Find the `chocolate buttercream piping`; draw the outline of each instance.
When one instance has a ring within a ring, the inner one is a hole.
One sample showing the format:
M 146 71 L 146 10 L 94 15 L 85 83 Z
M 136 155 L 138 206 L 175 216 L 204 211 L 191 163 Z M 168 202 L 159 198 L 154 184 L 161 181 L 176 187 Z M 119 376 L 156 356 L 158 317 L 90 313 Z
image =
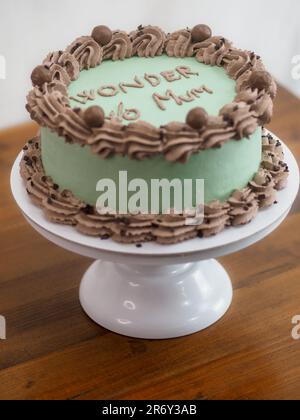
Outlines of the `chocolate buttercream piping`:
M 50 69 L 52 81 L 55 81 L 63 84 L 66 86 L 68 86 L 71 82 L 71 80 L 65 68 L 57 64 L 53 64 Z
M 53 182 L 51 178 L 46 176 L 41 173 L 34 173 L 31 178 L 27 180 L 26 185 L 26 189 L 30 197 L 34 202 L 37 205 L 42 208 L 44 208 L 44 199 L 49 197 L 55 193 L 53 186 Z
M 223 231 L 229 222 L 229 206 L 228 202 L 222 203 L 216 200 L 209 204 L 204 206 L 204 219 L 203 224 L 198 227 L 198 236 L 206 238 L 212 236 L 214 236 L 219 233 Z
M 119 85 L 120 89 L 126 94 L 128 93 L 128 90 L 125 88 L 136 88 L 140 89 L 144 87 L 144 83 L 140 80 L 138 76 L 135 76 L 134 78 L 134 82 L 132 83 L 125 82 L 121 82 Z
M 263 152 L 270 152 L 276 155 L 283 161 L 284 158 L 284 154 L 281 142 L 275 138 L 264 128 L 263 127 L 262 134 L 262 144 Z
M 77 60 L 72 54 L 61 51 L 58 51 L 50 53 L 48 55 L 43 62 L 43 64 L 49 68 L 51 70 L 54 65 L 58 65 L 64 69 L 67 73 L 69 77 L 70 80 L 75 80 L 78 78 L 80 70 L 79 62 Z
M 147 58 L 162 55 L 165 46 L 166 36 L 164 32 L 159 28 L 155 26 L 146 26 L 139 29 L 130 33 L 130 38 L 132 42 L 133 51 L 133 55 L 137 55 L 140 57 L 145 57 Z
M 44 172 L 43 165 L 40 158 L 41 155 L 40 150 L 40 140 L 38 136 L 28 141 L 23 150 L 24 152 L 24 157 L 20 164 L 20 173 L 25 182 L 26 181 L 29 180 L 33 175 L 37 173 L 39 174 Z
M 76 225 L 76 215 L 86 206 L 83 202 L 75 198 L 73 194 L 69 191 L 65 190 L 60 192 L 51 193 L 50 196 L 43 198 L 42 205 L 44 209 L 45 216 L 51 221 L 57 223 L 71 225 Z
M 75 217 L 77 223 L 76 227 L 78 231 L 86 235 L 92 236 L 103 237 L 106 235 L 111 236 L 112 229 L 111 228 L 112 224 L 114 224 L 116 220 L 114 216 L 106 215 L 100 215 L 92 206 L 87 206 L 81 210 Z
M 258 96 L 256 101 L 255 101 L 251 107 L 251 111 L 254 111 L 258 117 L 258 121 L 260 125 L 264 125 L 270 123 L 273 113 L 273 101 L 269 95 L 269 94 L 263 92 Z
M 129 215 L 124 218 L 118 217 L 115 221 L 111 226 L 112 234 L 111 236 L 113 240 L 123 243 L 141 243 L 151 241 L 154 239 L 152 232 L 153 230 L 153 223 L 155 219 L 155 216 L 149 215 Z
M 207 126 L 201 136 L 201 141 L 203 150 L 211 148 L 219 148 L 223 146 L 227 142 L 231 139 L 235 137 L 236 133 L 232 125 L 223 119 L 224 118 L 219 116 L 217 117 L 209 117 Z
M 132 56 L 133 47 L 130 39 L 126 32 L 122 31 L 114 31 L 112 39 L 109 44 L 105 45 L 103 49 L 103 59 L 106 60 L 110 59 L 114 61 L 123 60 Z
M 162 145 L 160 139 L 160 133 L 155 127 L 148 123 L 141 121 L 130 123 L 127 127 L 124 142 L 125 149 L 124 152 L 131 158 L 140 160 L 153 155 L 158 154 L 162 151 Z
M 69 106 L 67 98 L 58 90 L 54 89 L 49 91 L 47 87 L 45 91 L 41 91 L 39 88 L 35 87 L 29 94 L 27 98 L 28 103 L 27 108 L 30 112 L 32 118 L 36 121 L 42 126 L 46 126 L 52 129 L 57 129 L 58 125 L 58 119 L 64 114 L 66 110 Z
M 59 191 L 59 186 L 54 183 L 51 177 L 45 175 L 41 159 L 39 140 L 39 138 L 36 138 L 26 145 L 26 149 L 24 152 L 24 157 L 20 165 L 20 173 L 26 184 L 27 192 L 34 203 L 43 209 L 46 216 L 50 221 L 63 224 L 75 224 L 74 216 L 79 213 L 80 210 L 86 206 L 83 202 L 75 198 L 73 194 L 69 191 Z
M 245 89 L 247 90 L 240 91 L 235 98 L 235 102 L 244 102 L 250 105 L 250 111 L 255 113 L 257 117 L 259 124 L 263 125 L 269 123 L 271 119 L 273 112 L 273 102 L 269 94 L 268 94 L 263 91 L 259 93 L 257 89 L 251 90 L 253 89 Z
M 72 55 L 78 61 L 80 66 L 80 70 L 87 69 L 95 67 L 101 63 L 103 56 L 103 49 L 99 45 L 92 37 L 88 36 L 84 36 L 77 39 L 68 47 L 67 46 L 66 52 Z
M 275 183 L 273 179 L 271 174 L 265 169 L 261 168 L 250 183 L 249 185 L 251 189 L 256 195 L 259 205 L 262 209 L 263 208 L 269 207 L 276 202 L 276 196 Z
M 223 57 L 222 61 L 225 69 L 227 73 L 232 79 L 237 80 L 242 77 L 245 73 L 249 76 L 249 70 L 251 74 L 253 70 L 263 70 L 264 68 L 261 59 L 255 54 L 251 52 L 238 49 L 234 48 L 229 48 L 225 55 Z
M 158 75 L 154 74 L 151 74 L 145 73 L 144 77 L 147 82 L 151 84 L 152 87 L 155 87 L 159 85 L 161 80 L 161 79 Z
M 122 129 L 122 124 L 117 121 L 113 120 L 111 121 L 106 121 L 102 127 L 98 129 L 94 129 L 87 142 L 90 146 L 93 153 L 98 154 L 101 158 L 106 158 L 116 153 L 122 155 L 123 155 L 124 151 L 124 132 Z
M 258 210 L 258 204 L 255 193 L 249 188 L 239 191 L 234 192 L 232 196 L 229 198 L 228 202 L 230 206 L 230 209 L 228 213 L 230 218 L 230 222 L 232 226 L 237 226 L 244 225 L 249 223 L 256 217 Z
M 200 62 L 208 65 L 215 66 L 222 66 L 224 57 L 232 45 L 229 41 L 222 37 L 212 37 L 207 40 L 199 43 L 193 44 L 190 49 L 189 55 L 196 55 L 196 59 Z
M 186 29 L 184 29 L 175 32 L 169 35 L 168 35 L 165 48 L 167 56 L 173 57 L 182 58 L 187 56 L 191 47 L 192 43 L 191 31 Z
M 63 53 L 60 57 L 57 64 L 63 67 L 67 72 L 69 76 L 72 81 L 76 80 L 79 76 L 80 70 L 80 65 L 77 59 L 71 54 L 67 53 Z
M 162 127 L 165 140 L 163 150 L 166 160 L 171 161 L 176 161 L 184 163 L 188 161 L 189 157 L 194 153 L 198 152 L 201 148 L 201 140 L 198 132 L 190 128 L 187 124 L 175 122 L 173 122 L 163 127 Z
M 255 67 L 250 70 L 246 72 L 236 80 L 236 88 L 237 92 L 240 92 L 249 89 L 255 89 L 251 84 L 251 77 L 253 73 L 257 71 Z M 272 101 L 273 101 L 276 96 L 277 92 L 277 86 L 275 81 L 272 77 L 271 81 L 267 88 L 261 91 L 262 92 L 267 94 L 271 97 Z M 260 67 L 258 71 L 265 71 L 264 65 L 260 61 Z
M 172 214 L 169 215 L 164 215 L 154 222 L 153 234 L 156 239 L 158 243 L 167 245 L 176 242 L 180 242 L 197 237 L 197 229 L 193 226 L 186 226 L 186 217 L 180 215 Z
M 75 110 L 70 108 L 65 112 L 58 117 L 58 121 L 59 131 L 60 135 L 64 136 L 68 142 L 75 142 L 83 146 L 86 142 L 86 138 L 90 136 L 92 132 L 84 120 L 83 115 L 83 110 Z
M 141 113 L 138 109 L 134 108 L 130 108 L 132 109 L 126 109 L 123 115 L 123 118 L 128 121 L 135 121 L 141 118 Z
M 40 138 L 31 139 L 24 148 L 24 155 L 20 165 L 20 173 L 25 182 L 28 193 L 33 202 L 42 208 L 50 221 L 57 223 L 74 225 L 80 233 L 105 239 L 110 237 L 114 240 L 123 243 L 141 243 L 149 241 L 155 241 L 161 244 L 172 244 L 198 237 L 210 237 L 222 231 L 228 226 L 239 226 L 250 222 L 255 217 L 259 207 L 263 208 L 268 207 L 276 201 L 276 189 L 284 188 L 288 174 L 288 169 L 283 160 L 283 151 L 280 142 L 264 130 L 262 140 L 262 150 L 263 154 L 261 167 L 247 187 L 240 191 L 235 191 L 229 199 L 223 203 L 216 201 L 204 206 L 204 219 L 201 225 L 190 226 L 186 224 L 186 219 L 192 217 L 191 213 L 180 215 L 173 213 L 166 215 L 155 215 L 131 214 L 123 216 L 108 214 L 99 214 L 95 207 L 88 205 L 77 199 L 68 191 L 60 191 L 59 186 L 53 183 L 52 179 L 45 174 L 41 159 Z M 107 123 L 105 129 L 112 138 L 115 131 L 119 132 L 119 124 L 113 130 L 114 123 Z M 155 135 L 151 127 L 147 127 L 149 140 Z M 276 164 L 281 162 L 282 170 L 278 171 Z M 137 133 L 139 125 L 134 127 L 133 134 Z M 184 128 L 175 126 L 171 130 L 178 130 Z M 272 158 L 272 164 L 269 158 Z
M 263 133 L 262 142 L 263 153 L 262 158 L 262 168 L 268 171 L 272 177 L 274 181 L 276 190 L 281 190 L 285 188 L 287 184 L 289 173 L 289 169 L 287 165 L 284 161 L 284 155 L 281 143 L 275 139 L 269 134 L 264 131 Z
M 243 102 L 233 103 L 225 106 L 221 109 L 220 114 L 227 121 L 232 125 L 235 130 L 236 134 L 236 139 L 249 138 L 255 131 L 257 127 L 257 117 L 254 111 L 251 110 L 251 106 Z

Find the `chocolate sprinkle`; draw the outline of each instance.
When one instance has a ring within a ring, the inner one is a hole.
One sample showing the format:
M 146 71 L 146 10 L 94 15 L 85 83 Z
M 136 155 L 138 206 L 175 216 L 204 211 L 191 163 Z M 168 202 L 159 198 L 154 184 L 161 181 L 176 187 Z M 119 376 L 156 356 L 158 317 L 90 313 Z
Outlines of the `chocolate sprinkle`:
M 94 214 L 94 209 L 91 205 L 87 205 L 82 211 L 87 215 L 91 215 Z

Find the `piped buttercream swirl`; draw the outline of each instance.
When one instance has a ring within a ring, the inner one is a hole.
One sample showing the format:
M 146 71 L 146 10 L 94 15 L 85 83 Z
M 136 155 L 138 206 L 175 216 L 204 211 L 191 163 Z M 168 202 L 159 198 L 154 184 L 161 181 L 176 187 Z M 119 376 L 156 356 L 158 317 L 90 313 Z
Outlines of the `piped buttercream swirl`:
M 125 148 L 124 153 L 128 155 L 131 158 L 140 160 L 158 154 L 162 151 L 162 145 L 160 137 L 160 133 L 158 129 L 150 124 L 146 122 L 142 121 L 137 121 L 139 122 L 130 123 L 127 127 L 125 132 L 124 143 Z
M 274 181 L 276 190 L 281 190 L 285 188 L 287 184 L 289 173 L 289 169 L 286 163 L 283 161 L 284 157 L 282 146 L 279 140 L 274 139 L 271 135 L 263 136 L 263 146 L 262 167 L 268 171 L 272 177 Z
M 74 196 L 70 191 L 64 190 L 65 191 L 51 193 L 50 196 L 44 198 L 42 203 L 46 217 L 51 221 L 55 223 L 70 225 L 77 225 L 76 217 L 81 210 L 85 207 L 84 203 L 76 198 Z
M 230 209 L 228 213 L 230 217 L 230 222 L 232 226 L 236 226 L 243 225 L 250 223 L 256 216 L 258 211 L 258 204 L 255 193 L 249 188 L 239 191 L 234 192 L 232 196 L 229 198 L 228 202 L 230 206 Z
M 183 29 L 175 32 L 169 35 L 168 35 L 165 48 L 168 56 L 173 57 L 182 58 L 188 56 L 192 44 L 191 35 L 191 31 L 187 29 Z
M 234 48 L 230 48 L 226 53 L 223 58 L 223 64 L 225 69 L 227 73 L 232 79 L 237 80 L 243 76 L 246 73 L 247 76 L 249 76 L 249 71 L 251 72 L 254 70 L 263 70 L 264 68 L 261 59 L 255 54 L 251 52 L 238 49 Z
M 64 114 L 69 107 L 68 98 L 62 93 L 61 89 L 63 85 L 59 83 L 53 83 L 49 85 L 45 85 L 42 91 L 37 87 L 33 88 L 29 93 L 27 97 L 27 104 L 26 109 L 30 112 L 31 118 L 35 120 L 38 124 L 42 126 L 46 126 L 52 129 L 56 129 L 58 126 L 58 120 L 60 116 Z
M 195 238 L 198 234 L 197 230 L 195 226 L 186 226 L 186 217 L 183 215 L 172 214 L 167 215 L 163 215 L 157 218 L 157 219 L 154 223 L 153 234 L 156 239 L 158 243 L 166 245 L 174 243 L 178 243 L 186 240 Z
M 223 231 L 229 222 L 229 214 L 228 216 L 229 209 L 229 205 L 227 202 L 223 203 L 217 200 L 212 202 L 204 207 L 204 220 L 202 224 L 198 228 L 199 232 L 199 236 L 206 238 L 217 234 Z
M 207 40 L 199 43 L 193 44 L 190 48 L 189 55 L 191 56 L 196 55 L 196 59 L 200 62 L 208 65 L 215 66 L 222 66 L 224 57 L 232 45 L 230 41 L 222 37 L 212 37 Z
M 232 125 L 225 121 L 222 116 L 217 116 L 215 117 L 210 117 L 208 121 L 208 125 L 201 136 L 202 147 L 203 149 L 216 148 L 220 148 L 231 139 L 234 137 L 236 132 Z
M 273 112 L 273 103 L 272 99 L 269 94 L 265 93 L 264 91 L 260 92 L 256 89 L 252 90 L 253 89 L 245 89 L 247 90 L 240 91 L 235 98 L 235 102 L 243 102 L 250 106 L 250 111 L 256 115 L 259 122 L 262 125 L 269 123 L 271 119 Z
M 162 55 L 164 49 L 166 38 L 165 34 L 159 27 L 153 26 L 145 26 L 147 27 L 142 27 L 135 31 L 131 32 L 130 37 L 132 43 L 133 51 L 133 55 L 137 55 L 140 57 L 144 57 L 148 58 Z
M 95 129 L 93 131 L 89 137 L 87 142 L 90 146 L 93 153 L 97 154 L 104 159 L 116 153 L 122 155 L 124 152 L 124 130 L 122 130 L 122 126 L 120 122 L 113 120 L 115 121 L 107 121 L 101 128 Z
M 177 161 L 183 163 L 187 162 L 187 161 L 192 154 L 198 152 L 201 147 L 201 140 L 199 134 L 196 130 L 191 129 L 187 124 L 176 122 L 172 122 L 163 127 L 162 126 L 165 142 L 163 148 L 163 152 L 167 161 Z
M 65 137 L 66 140 L 71 143 L 74 142 L 79 144 L 83 146 L 86 142 L 86 138 L 90 136 L 92 132 L 90 128 L 86 123 L 83 117 L 83 110 L 79 109 L 74 109 L 69 108 L 65 112 L 58 116 L 58 120 L 59 134 Z
M 261 168 L 250 183 L 249 185 L 251 189 L 256 195 L 260 208 L 265 208 L 269 207 L 276 202 L 276 196 L 275 183 L 270 173 L 266 169 Z
M 45 59 L 44 58 L 43 64 L 49 68 L 52 74 L 52 78 L 55 73 L 60 71 L 61 74 L 61 78 L 65 80 L 69 83 L 77 79 L 79 75 L 80 69 L 79 63 L 76 58 L 72 54 L 61 51 L 54 51 L 56 52 L 49 53 Z M 59 70 L 58 66 L 59 67 L 63 70 Z
M 230 123 L 233 127 L 236 133 L 235 139 L 249 138 L 254 132 L 257 128 L 257 117 L 254 111 L 251 110 L 251 106 L 243 102 L 234 102 L 230 104 L 223 107 L 220 112 L 224 119 Z
M 114 61 L 123 60 L 132 56 L 133 47 L 130 39 L 127 33 L 123 31 L 114 31 L 113 34 L 112 39 L 109 44 L 105 45 L 103 49 L 103 59 L 106 60 L 110 59 Z
M 95 67 L 101 63 L 103 56 L 103 49 L 99 45 L 92 37 L 88 36 L 84 36 L 77 39 L 68 47 L 67 46 L 66 52 L 72 55 L 78 61 L 80 66 L 80 70 L 87 69 Z

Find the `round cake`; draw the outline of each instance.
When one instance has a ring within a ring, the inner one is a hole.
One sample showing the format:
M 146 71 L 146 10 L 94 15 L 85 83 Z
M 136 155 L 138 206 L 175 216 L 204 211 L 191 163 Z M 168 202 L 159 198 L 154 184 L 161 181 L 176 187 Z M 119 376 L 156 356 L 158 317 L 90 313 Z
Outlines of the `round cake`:
M 242 225 L 251 222 L 259 209 L 276 203 L 276 191 L 286 185 L 288 174 L 280 142 L 265 131 L 263 126 L 271 120 L 276 89 L 276 84 L 258 56 L 251 52 L 237 49 L 225 37 L 213 36 L 209 26 L 198 25 L 192 29 L 183 29 L 167 35 L 159 27 L 141 26 L 133 32 L 113 31 L 104 26 L 96 26 L 91 35 L 78 38 L 63 51 L 51 52 L 32 73 L 33 88 L 28 96 L 27 108 L 31 116 L 41 127 L 40 133 L 25 146 L 21 170 L 29 195 L 52 222 L 74 225 L 81 233 L 117 241 L 138 244 L 148 241 L 170 244 L 197 237 L 207 237 L 221 232 L 225 227 Z M 140 200 L 134 211 L 124 208 L 124 195 L 128 201 L 133 200 L 137 192 L 131 188 L 124 193 L 128 186 L 137 185 L 138 178 L 144 183 L 150 202 L 154 179 L 172 184 L 175 179 L 190 195 L 192 207 L 177 209 L 174 198 L 163 199 L 155 206 L 143 207 Z M 108 180 L 118 187 L 113 212 L 99 205 L 99 185 Z M 204 187 L 201 197 L 203 202 L 201 223 L 186 223 L 199 212 L 198 190 L 190 186 L 203 179 Z

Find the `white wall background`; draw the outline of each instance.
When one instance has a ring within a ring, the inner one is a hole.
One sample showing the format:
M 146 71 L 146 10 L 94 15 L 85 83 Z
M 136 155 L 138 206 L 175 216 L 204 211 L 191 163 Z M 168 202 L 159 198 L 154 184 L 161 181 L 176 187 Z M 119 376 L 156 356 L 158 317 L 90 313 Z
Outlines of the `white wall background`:
M 1 80 L 1 68 L 0 72 L 0 128 L 24 121 L 29 118 L 24 108 L 26 94 L 30 87 L 30 73 L 34 66 L 40 63 L 46 54 L 51 50 L 62 49 L 80 35 L 89 34 L 93 26 L 104 23 L 114 29 L 120 28 L 130 30 L 141 24 L 157 24 L 169 32 L 181 27 L 192 26 L 198 23 L 206 23 L 212 26 L 214 34 L 221 34 L 234 41 L 236 46 L 253 50 L 262 56 L 266 64 L 281 83 L 288 87 L 296 94 L 300 94 L 300 80 L 292 79 L 292 57 L 300 54 L 300 0 L 294 0 L 135 0 L 0 0 L 0 55 L 4 56 L 6 61 L 6 80 Z

